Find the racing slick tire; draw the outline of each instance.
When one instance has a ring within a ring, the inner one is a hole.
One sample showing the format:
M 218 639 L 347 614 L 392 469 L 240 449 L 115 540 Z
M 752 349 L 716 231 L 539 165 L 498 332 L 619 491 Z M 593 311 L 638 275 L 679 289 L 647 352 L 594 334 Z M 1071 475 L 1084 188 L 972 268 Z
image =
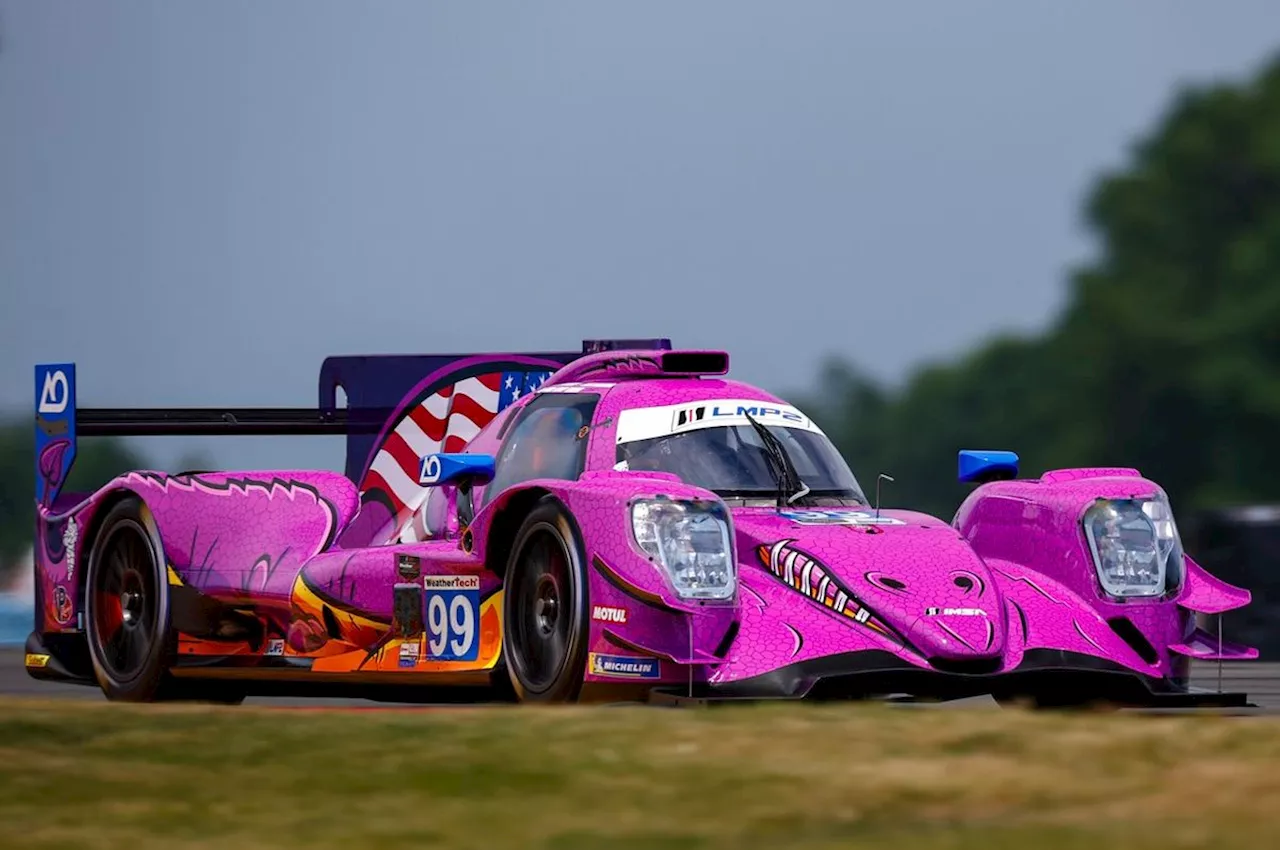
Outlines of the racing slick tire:
M 113 504 L 104 518 L 89 555 L 85 587 L 85 634 L 95 678 L 108 701 L 151 702 L 166 700 L 191 700 L 233 704 L 244 701 L 244 692 L 219 682 L 175 681 L 167 672 L 174 650 L 170 619 L 168 580 L 162 545 L 143 501 L 131 495 Z
M 528 514 L 517 532 L 504 573 L 504 617 L 503 652 L 509 677 L 517 699 L 522 702 L 575 702 L 582 688 L 588 646 L 589 608 L 586 560 L 576 528 L 565 508 L 553 497 L 543 497 Z

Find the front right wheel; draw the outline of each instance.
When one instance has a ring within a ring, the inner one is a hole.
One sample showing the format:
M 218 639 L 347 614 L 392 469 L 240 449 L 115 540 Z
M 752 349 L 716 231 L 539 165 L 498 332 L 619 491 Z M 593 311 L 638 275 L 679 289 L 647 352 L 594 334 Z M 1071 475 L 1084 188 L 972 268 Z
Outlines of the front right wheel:
M 558 500 L 547 496 L 527 515 L 518 532 L 505 570 L 503 655 L 517 699 L 527 702 L 575 702 L 581 690 L 587 654 L 589 605 L 585 556 L 573 521 Z

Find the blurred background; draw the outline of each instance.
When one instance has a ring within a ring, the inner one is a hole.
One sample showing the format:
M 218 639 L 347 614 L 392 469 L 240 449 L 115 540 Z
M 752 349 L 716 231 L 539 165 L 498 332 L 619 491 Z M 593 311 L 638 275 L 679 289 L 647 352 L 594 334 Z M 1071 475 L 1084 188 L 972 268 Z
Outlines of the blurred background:
M 1069 465 L 1132 465 L 1167 487 L 1189 552 L 1221 577 L 1254 590 L 1255 605 L 1227 619 L 1224 633 L 1280 658 L 1280 13 L 1274 0 L 1213 4 L 1149 0 L 1052 6 L 981 0 L 928 4 L 702 2 L 485 4 L 189 3 L 0 2 L 0 642 L 21 640 L 30 629 L 33 364 L 75 360 L 82 406 L 314 405 L 319 364 L 326 354 L 563 349 L 590 337 L 670 336 L 676 345 L 729 349 L 734 373 L 806 407 L 842 447 L 863 483 L 891 473 L 884 501 L 950 517 L 967 491 L 954 481 L 958 448 L 1015 449 L 1027 474 Z M 123 469 L 342 467 L 342 438 L 84 440 L 70 486 L 95 486 Z

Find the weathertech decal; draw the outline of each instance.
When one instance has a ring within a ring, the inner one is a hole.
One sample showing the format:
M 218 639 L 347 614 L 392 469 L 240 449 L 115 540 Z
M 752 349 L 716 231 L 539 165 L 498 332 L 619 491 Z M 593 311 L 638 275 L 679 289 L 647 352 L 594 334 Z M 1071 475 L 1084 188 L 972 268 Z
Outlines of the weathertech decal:
M 467 576 L 449 576 L 429 575 L 424 577 L 424 588 L 428 590 L 480 590 L 480 577 L 475 575 Z
M 592 612 L 592 620 L 621 624 L 625 624 L 628 619 L 627 611 L 622 608 L 599 605 L 594 605 Z

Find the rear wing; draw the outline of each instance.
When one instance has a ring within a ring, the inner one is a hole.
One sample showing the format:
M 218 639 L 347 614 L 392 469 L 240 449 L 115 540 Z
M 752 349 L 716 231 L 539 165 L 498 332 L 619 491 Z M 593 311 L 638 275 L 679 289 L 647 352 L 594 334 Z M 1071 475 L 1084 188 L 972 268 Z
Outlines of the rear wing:
M 346 474 L 358 482 L 370 460 L 371 449 L 392 418 L 403 413 L 409 396 L 422 388 L 433 376 L 451 370 L 456 375 L 514 361 L 547 373 L 589 354 L 613 350 L 671 350 L 669 338 L 584 340 L 580 350 L 508 354 L 450 354 L 339 356 L 326 358 L 321 367 L 317 408 L 255 407 L 231 408 L 79 408 L 76 402 L 76 367 L 74 363 L 44 364 L 35 366 L 35 435 L 36 501 L 42 508 L 53 505 L 75 462 L 77 438 L 89 436 L 207 436 L 211 435 L 278 436 L 343 435 L 347 437 Z M 338 405 L 338 389 L 346 395 L 346 406 Z

